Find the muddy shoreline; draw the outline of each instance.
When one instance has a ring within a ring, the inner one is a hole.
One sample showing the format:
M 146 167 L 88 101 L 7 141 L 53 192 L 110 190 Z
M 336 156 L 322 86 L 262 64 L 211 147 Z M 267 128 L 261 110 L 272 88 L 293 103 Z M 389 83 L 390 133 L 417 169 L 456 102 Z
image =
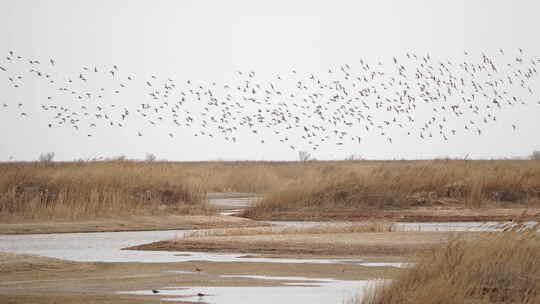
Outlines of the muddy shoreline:
M 405 269 L 389 265 L 419 262 L 422 253 L 455 237 L 474 238 L 487 232 L 394 231 L 388 232 L 336 233 L 210 236 L 193 239 L 179 237 L 169 231 L 161 234 L 157 231 L 223 228 L 242 228 L 268 226 L 272 224 L 234 216 L 172 216 L 142 216 L 116 217 L 81 220 L 55 220 L 0 224 L 0 234 L 6 234 L 6 245 L 13 241 L 18 252 L 28 252 L 37 246 L 42 246 L 32 254 L 0 253 L 0 302 L 17 304 L 36 303 L 157 303 L 164 299 L 176 299 L 178 303 L 212 302 L 211 298 L 196 298 L 197 288 L 208 287 L 289 287 L 287 278 L 298 278 L 293 284 L 310 286 L 308 279 L 327 279 L 356 282 L 364 280 L 392 279 Z M 433 207 L 362 213 L 339 212 L 280 214 L 279 220 L 335 222 L 351 220 L 357 222 L 378 219 L 395 222 L 490 221 L 514 219 L 540 219 L 540 209 L 510 208 L 473 209 Z M 210 194 L 210 203 L 225 211 L 248 206 L 251 196 L 232 193 L 220 198 L 220 194 Z M 183 290 L 189 294 L 175 297 L 158 291 L 173 287 Z M 214 253 L 234 253 L 239 255 L 230 259 L 208 258 Z M 132 233 L 76 235 L 85 232 L 115 232 L 140 231 Z M 54 256 L 62 259 L 39 256 L 34 254 Z M 255 276 L 275 278 L 261 280 Z M 140 258 L 148 253 L 148 258 Z M 76 233 L 71 236 L 65 233 Z
M 10 235 L 23 234 L 85 233 L 96 232 L 113 232 L 202 229 L 223 228 L 256 227 L 269 225 L 258 221 L 317 221 L 324 222 L 351 221 L 355 222 L 379 220 L 397 222 L 480 222 L 521 220 L 526 221 L 533 220 L 540 221 L 540 208 L 480 208 L 476 209 L 456 208 L 435 208 L 426 208 L 364 212 L 326 212 L 322 213 L 308 212 L 284 212 L 263 217 L 250 219 L 241 217 L 220 215 L 208 216 L 203 215 L 183 216 L 178 215 L 162 216 L 141 216 L 119 217 L 74 220 L 64 219 L 44 221 L 26 221 L 14 223 L 0 223 L 0 234 Z
M 399 232 L 334 233 L 330 234 L 302 235 L 261 235 L 218 237 L 202 237 L 194 239 L 185 239 L 167 240 L 125 248 L 127 250 L 174 251 L 193 251 L 235 253 L 245 253 L 290 255 L 294 254 L 301 255 L 326 256 L 337 255 L 345 256 L 374 255 L 412 256 L 456 237 L 477 238 L 482 232 Z
M 284 286 L 285 280 L 261 280 L 244 277 L 234 277 L 234 275 L 254 275 L 284 277 L 328 278 L 340 280 L 362 280 L 390 278 L 402 270 L 394 267 L 370 267 L 348 264 L 318 264 L 300 263 L 296 264 L 245 262 L 218 262 L 196 261 L 173 263 L 108 263 L 72 262 L 30 255 L 0 253 L 0 300 L 4 303 L 149 303 L 159 302 L 160 296 L 147 296 L 118 294 L 118 292 L 159 289 L 166 286 Z
M 42 234 L 75 233 L 110 232 L 174 230 L 205 229 L 217 228 L 248 227 L 254 227 L 267 226 L 267 224 L 261 223 L 254 220 L 230 216 L 173 216 L 138 216 L 106 218 L 100 218 L 88 220 L 62 220 L 40 221 L 32 221 L 17 223 L 0 223 L 0 234 L 8 235 L 25 234 Z

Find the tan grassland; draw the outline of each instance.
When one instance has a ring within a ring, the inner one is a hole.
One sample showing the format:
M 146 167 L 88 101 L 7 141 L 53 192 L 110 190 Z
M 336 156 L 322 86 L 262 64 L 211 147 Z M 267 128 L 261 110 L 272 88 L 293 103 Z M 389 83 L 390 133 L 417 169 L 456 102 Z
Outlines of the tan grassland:
M 205 205 L 205 190 L 196 184 L 191 183 L 181 176 L 181 170 L 169 170 L 166 165 L 147 165 L 143 163 L 123 162 L 101 162 L 83 163 L 54 163 L 50 164 L 32 163 L 0 164 L 0 215 L 4 221 L 15 221 L 60 218 L 89 218 L 113 216 L 180 214 L 200 214 L 213 213 Z
M 316 220 L 349 220 L 384 219 L 396 221 L 457 221 L 508 220 L 514 218 L 527 209 L 526 216 L 532 220 L 540 217 L 540 161 L 505 161 L 501 160 L 487 161 L 439 160 L 433 161 L 347 162 L 325 166 L 306 164 L 307 167 L 313 166 L 319 170 L 307 170 L 303 177 L 281 189 L 270 193 L 260 202 L 245 210 L 241 216 L 257 219 Z
M 420 215 L 415 217 L 414 211 L 406 220 L 437 220 L 433 213 L 424 214 L 422 209 L 453 210 L 469 210 L 448 215 L 444 220 L 466 220 L 489 219 L 490 214 L 484 218 L 473 215 L 463 218 L 458 215 L 481 209 L 499 210 L 492 215 L 493 219 L 505 219 L 516 216 L 515 212 L 507 215 L 505 210 L 528 208 L 530 217 L 538 216 L 540 195 L 540 161 L 528 160 L 504 160 L 482 161 L 451 160 L 406 161 L 260 162 L 203 162 L 199 163 L 153 162 L 116 161 L 54 163 L 0 163 L 0 218 L 3 222 L 28 222 L 58 219 L 92 219 L 118 216 L 149 215 L 200 215 L 215 214 L 217 209 L 207 204 L 206 193 L 211 192 L 248 192 L 265 194 L 265 200 L 244 212 L 244 216 L 257 219 L 356 219 L 361 220 L 376 217 L 400 220 L 398 213 L 419 210 Z

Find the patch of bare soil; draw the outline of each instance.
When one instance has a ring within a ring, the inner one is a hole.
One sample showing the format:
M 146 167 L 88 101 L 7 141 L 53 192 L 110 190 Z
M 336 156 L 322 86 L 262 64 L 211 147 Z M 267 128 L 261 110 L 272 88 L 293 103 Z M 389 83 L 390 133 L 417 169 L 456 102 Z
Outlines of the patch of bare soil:
M 389 267 L 364 267 L 359 265 L 339 264 L 295 264 L 244 262 L 202 262 L 198 261 L 175 263 L 102 263 L 68 262 L 60 260 L 30 255 L 0 253 L 0 303 L 130 303 L 155 303 L 166 296 L 161 295 L 145 296 L 116 294 L 120 291 L 159 289 L 168 286 L 280 286 L 285 281 L 275 280 L 260 280 L 243 277 L 223 277 L 226 275 L 299 276 L 313 278 L 332 278 L 346 280 L 354 280 L 384 278 L 393 278 L 401 269 Z
M 509 221 L 518 218 L 521 220 L 540 220 L 540 208 L 527 208 L 523 207 L 501 208 L 470 208 L 451 206 L 433 206 L 394 210 L 374 210 L 362 211 L 341 209 L 343 210 L 326 210 L 314 211 L 310 210 L 274 212 L 266 214 L 262 213 L 251 218 L 259 220 L 274 220 L 315 221 L 336 221 L 334 220 L 347 221 L 384 220 L 398 222 L 460 222 L 493 221 Z
M 0 234 L 39 234 L 62 233 L 95 232 L 139 231 L 158 230 L 174 230 L 197 229 L 216 228 L 249 227 L 264 226 L 266 225 L 250 219 L 228 216 L 209 216 L 203 215 L 181 216 L 171 215 L 169 216 L 140 216 L 118 217 L 87 219 L 68 220 L 32 221 L 17 223 L 0 223 Z
M 410 255 L 425 250 L 459 235 L 465 235 L 470 238 L 477 237 L 481 233 L 431 232 L 362 232 L 362 233 L 298 234 L 223 236 L 214 236 L 162 241 L 126 248 L 130 250 L 156 250 L 179 251 L 206 251 L 278 254 L 327 255 L 355 256 L 360 255 Z
M 0 303 L 9 304 L 83 304 L 113 303 L 126 304 L 159 303 L 159 299 L 155 297 L 155 299 L 140 297 L 121 295 L 103 295 L 83 293 L 74 293 L 46 292 L 40 291 L 34 293 L 16 294 L 0 294 Z M 186 303 L 194 303 L 192 302 L 173 302 L 181 304 Z

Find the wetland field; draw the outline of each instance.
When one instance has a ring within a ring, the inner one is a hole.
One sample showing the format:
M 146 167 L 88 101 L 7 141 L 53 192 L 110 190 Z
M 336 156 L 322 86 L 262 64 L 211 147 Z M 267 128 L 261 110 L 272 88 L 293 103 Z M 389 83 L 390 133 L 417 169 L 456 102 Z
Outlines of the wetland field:
M 533 160 L 440 160 L 415 161 L 199 162 L 144 162 L 117 160 L 94 162 L 0 163 L 0 303 L 158 303 L 166 301 L 181 303 L 260 303 L 280 301 L 287 303 L 537 303 L 540 299 L 540 240 L 537 223 L 540 218 L 540 162 Z

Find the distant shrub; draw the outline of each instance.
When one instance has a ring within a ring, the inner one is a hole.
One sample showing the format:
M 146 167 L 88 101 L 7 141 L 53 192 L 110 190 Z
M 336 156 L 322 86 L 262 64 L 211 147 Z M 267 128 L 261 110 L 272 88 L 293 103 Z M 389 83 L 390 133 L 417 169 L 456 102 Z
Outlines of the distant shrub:
M 41 153 L 38 159 L 39 162 L 42 163 L 49 163 L 53 162 L 53 161 L 55 154 L 54 152 L 49 152 L 45 153 Z
M 344 159 L 347 161 L 356 161 L 365 160 L 365 158 L 360 155 L 359 155 L 352 154 Z
M 146 162 L 155 162 L 157 158 L 155 154 L 149 153 L 147 153 L 145 159 Z
M 299 161 L 303 162 L 307 162 L 307 161 L 311 160 L 311 154 L 309 152 L 305 151 L 299 151 L 298 155 L 299 157 Z

